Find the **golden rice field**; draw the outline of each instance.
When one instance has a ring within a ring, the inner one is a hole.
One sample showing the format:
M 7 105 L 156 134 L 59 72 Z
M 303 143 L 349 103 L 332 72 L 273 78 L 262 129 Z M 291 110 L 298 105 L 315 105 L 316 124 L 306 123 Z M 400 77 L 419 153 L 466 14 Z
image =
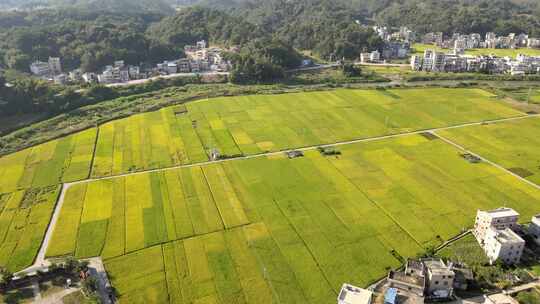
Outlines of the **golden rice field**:
M 90 170 L 90 166 L 93 156 L 96 134 L 96 129 L 91 129 L 60 139 L 56 140 L 40 145 L 0 158 L 0 194 L 24 189 L 57 185 L 64 182 L 68 182 L 88 178 Z
M 58 195 L 59 187 L 40 188 L 0 195 L 0 265 L 11 271 L 19 270 L 32 264 L 39 249 L 51 216 Z
M 439 133 L 472 151 L 483 156 L 492 161 L 535 183 L 540 184 L 540 118 L 535 117 L 526 119 L 494 124 L 488 124 L 463 128 L 441 131 Z
M 0 265 L 16 271 L 31 264 L 39 248 L 57 198 L 59 183 L 81 181 L 70 184 L 46 256 L 51 257 L 73 256 L 79 258 L 102 256 L 122 303 L 333 303 L 343 281 L 364 287 L 403 263 L 406 258 L 415 256 L 472 226 L 476 210 L 494 208 L 504 205 L 514 207 L 525 220 L 540 211 L 540 190 L 487 163 L 473 164 L 464 159 L 456 148 L 430 134 L 410 135 L 388 139 L 338 146 L 340 156 L 325 156 L 316 150 L 307 151 L 304 157 L 290 159 L 280 154 L 208 164 L 210 151 L 214 149 L 227 158 L 352 140 L 525 115 L 482 89 L 428 89 L 351 90 L 219 98 L 188 103 L 107 123 L 98 127 L 0 158 Z M 535 134 L 540 125 L 538 119 L 527 118 L 517 121 L 448 130 L 440 133 L 509 168 L 524 168 L 535 174 Z M 136 172 L 150 169 L 165 169 L 151 172 Z M 522 129 L 527 135 L 514 135 Z
M 42 187 L 94 177 L 108 176 L 137 171 L 208 161 L 211 150 L 215 149 L 225 157 L 256 154 L 264 152 L 345 141 L 353 139 L 385 135 L 478 121 L 524 115 L 510 108 L 487 92 L 479 89 L 434 89 L 362 90 L 340 90 L 321 92 L 216 98 L 163 109 L 159 111 L 137 115 L 105 124 L 96 129 L 92 129 L 0 158 L 0 193 L 35 187 Z
M 305 157 L 290 160 L 284 156 L 263 157 L 125 177 L 88 183 L 84 195 L 80 184 L 70 188 L 68 196 L 84 196 L 66 201 L 60 221 L 73 226 L 57 226 L 48 255 L 73 254 L 79 257 L 102 255 L 123 303 L 165 302 L 178 303 L 202 302 L 219 303 L 268 303 L 278 298 L 285 303 L 328 303 L 333 300 L 343 281 L 365 286 L 381 277 L 388 269 L 397 267 L 408 257 L 412 257 L 472 226 L 477 209 L 495 208 L 505 204 L 518 210 L 524 220 L 540 210 L 540 191 L 501 170 L 484 163 L 472 164 L 460 156 L 461 152 L 439 139 L 419 134 L 399 138 L 340 146 L 341 157 L 325 157 L 315 150 L 307 152 Z M 257 281 L 259 293 L 248 282 Z M 77 223 L 75 214 L 81 214 Z

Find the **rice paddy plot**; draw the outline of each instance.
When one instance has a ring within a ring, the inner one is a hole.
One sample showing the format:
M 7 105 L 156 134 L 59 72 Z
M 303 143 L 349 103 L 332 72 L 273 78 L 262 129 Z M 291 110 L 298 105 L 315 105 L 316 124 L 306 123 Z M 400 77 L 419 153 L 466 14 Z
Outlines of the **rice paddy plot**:
M 492 209 L 505 205 L 519 211 L 525 221 L 540 210 L 540 191 L 532 186 L 501 170 L 485 163 L 471 163 L 460 156 L 462 152 L 440 140 L 431 140 L 419 135 L 414 135 L 390 140 L 341 147 L 344 158 L 330 160 L 337 168 L 378 206 L 424 247 L 437 245 L 455 235 L 463 229 L 472 227 L 477 209 Z
M 360 138 L 392 134 L 427 128 L 432 128 L 476 121 L 523 115 L 523 113 L 511 109 L 485 91 L 477 89 L 439 89 L 351 90 L 342 89 L 333 91 L 289 94 L 266 96 L 252 96 L 217 98 L 210 101 L 201 101 L 187 104 L 188 114 L 199 122 L 197 132 L 203 135 L 205 147 L 214 147 L 223 152 L 238 153 L 230 141 L 211 135 L 218 131 L 228 130 L 222 136 L 231 136 L 241 153 L 246 154 L 269 151 L 277 151 L 290 148 L 337 142 Z
M 293 272 L 263 224 L 256 224 L 172 242 L 149 248 L 106 261 L 105 265 L 119 296 L 119 303 L 260 303 L 311 303 L 306 298 Z
M 477 209 L 491 209 L 505 205 L 516 209 L 526 219 L 540 210 L 540 191 L 499 169 L 484 163 L 472 163 L 462 158 L 458 149 L 437 138 L 418 135 L 340 146 L 341 155 L 323 156 L 318 150 L 306 151 L 303 158 L 263 157 L 168 171 L 170 183 L 174 184 L 180 178 L 182 187 L 167 187 L 169 195 L 181 197 L 211 197 L 215 203 L 213 214 L 221 221 L 215 231 L 203 230 L 176 241 L 161 243 L 164 264 L 156 266 L 156 275 L 139 275 L 136 269 L 130 269 L 131 275 L 113 275 L 122 271 L 125 256 L 105 260 L 112 265 L 113 285 L 117 279 L 119 290 L 125 301 L 138 301 L 130 294 L 139 294 L 141 299 L 149 299 L 167 288 L 170 302 L 253 303 L 291 302 L 326 303 L 334 300 L 343 281 L 364 287 L 385 275 L 389 269 L 399 267 L 406 258 L 413 257 L 472 226 Z M 145 235 L 134 256 L 150 251 L 158 255 L 155 243 L 146 243 L 148 223 L 139 219 L 138 225 L 126 226 L 126 235 Z M 160 223 L 163 227 L 151 226 L 156 231 L 170 231 L 168 227 L 176 227 L 176 233 L 190 226 L 185 224 L 186 217 L 179 223 L 168 223 L 166 215 L 156 215 L 154 223 Z M 187 211 L 181 208 L 172 208 L 176 214 L 189 214 L 194 232 L 199 221 L 192 216 L 193 208 Z M 139 184 L 137 197 L 158 186 Z M 263 288 L 260 293 L 246 290 L 254 280 Z M 138 288 L 146 278 L 154 279 L 149 290 Z M 194 171 L 200 176 L 193 180 Z M 200 213 L 197 219 L 206 219 Z
M 497 100 L 488 92 L 478 89 L 450 89 L 434 88 L 430 89 L 363 90 L 342 89 L 333 91 L 215 98 L 193 102 L 108 123 L 100 127 L 92 176 L 97 177 L 206 161 L 215 150 L 222 158 L 295 148 L 412 131 L 471 122 L 525 115 Z
M 207 161 L 208 157 L 202 145 L 191 120 L 185 114 L 177 115 L 173 106 L 159 111 L 136 115 L 123 119 L 108 123 L 100 127 L 95 156 L 94 164 L 92 170 L 92 176 L 105 176 L 154 168 L 159 168 L 182 164 Z
M 441 131 L 437 132 L 447 138 L 482 156 L 535 183 L 540 184 L 540 139 L 537 134 L 540 134 L 540 118 L 532 117 L 527 119 L 482 125 L 456 129 Z
M 130 176 L 87 183 L 74 184 L 67 192 L 66 196 L 47 256 L 75 256 L 80 258 L 97 256 L 114 257 L 166 242 L 245 225 L 250 221 L 231 183 L 223 170 L 219 167 L 210 166 L 205 168 L 197 167 Z
M 96 134 L 96 129 L 90 129 L 85 131 L 40 145 L 0 158 L 0 193 L 8 192 L 12 192 L 17 190 L 55 185 L 64 182 L 74 181 L 84 179 L 88 177 L 93 153 Z
M 59 189 L 55 186 L 43 188 L 37 188 L 0 195 L 0 268 L 4 267 L 13 272 L 18 271 L 32 264 L 39 250 L 53 211 L 58 194 Z

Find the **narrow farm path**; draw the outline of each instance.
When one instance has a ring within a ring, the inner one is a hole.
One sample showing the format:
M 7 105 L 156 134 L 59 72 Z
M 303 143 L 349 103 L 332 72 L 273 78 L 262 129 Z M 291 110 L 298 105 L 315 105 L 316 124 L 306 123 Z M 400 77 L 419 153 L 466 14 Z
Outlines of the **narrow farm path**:
M 538 189 L 540 189 L 540 185 L 537 184 L 517 174 L 498 164 L 490 160 L 467 149 L 463 146 L 449 139 L 442 136 L 434 131 L 431 133 L 440 138 L 440 139 L 466 153 L 468 153 L 472 155 L 477 157 L 483 161 L 503 171 L 532 186 Z
M 269 152 L 231 158 L 219 160 L 202 162 L 183 165 L 179 165 L 154 169 L 144 170 L 140 171 L 87 179 L 64 184 L 67 185 L 72 185 L 116 178 L 143 174 L 173 170 L 182 168 L 186 168 L 233 161 L 245 159 L 249 159 L 277 155 L 293 151 L 305 151 L 314 150 L 320 147 L 333 147 L 358 143 L 376 141 L 402 137 L 429 132 L 433 132 L 486 124 L 491 123 L 498 123 L 526 119 L 536 117 L 540 117 L 540 114 L 532 114 L 508 118 L 490 120 L 454 125 L 445 127 L 425 129 L 414 131 L 381 136 L 362 138 L 346 141 L 336 142 L 328 144 L 315 145 L 295 148 L 273 152 Z
M 96 178 L 90 178 L 74 182 L 63 184 L 61 192 L 52 217 L 37 257 L 33 265 L 18 273 L 28 273 L 39 269 L 50 264 L 45 257 L 48 246 L 51 239 L 63 205 L 67 191 L 72 185 L 117 178 L 155 172 L 159 172 L 205 165 L 228 162 L 245 159 L 250 159 L 277 155 L 292 151 L 305 151 L 314 150 L 320 147 L 331 147 L 366 142 L 377 141 L 402 137 L 429 132 L 434 134 L 446 142 L 460 149 L 476 156 L 488 163 L 537 188 L 540 189 L 540 185 L 534 183 L 529 181 L 499 165 L 465 149 L 465 148 L 435 133 L 439 131 L 493 123 L 499 123 L 526 119 L 536 117 L 540 117 L 540 114 L 532 114 L 514 117 L 459 124 L 445 127 L 426 129 L 403 133 L 358 139 L 321 145 L 315 145 L 286 150 L 244 156 L 221 160 L 203 162 L 185 165 L 181 165 L 163 168 L 154 169 Z

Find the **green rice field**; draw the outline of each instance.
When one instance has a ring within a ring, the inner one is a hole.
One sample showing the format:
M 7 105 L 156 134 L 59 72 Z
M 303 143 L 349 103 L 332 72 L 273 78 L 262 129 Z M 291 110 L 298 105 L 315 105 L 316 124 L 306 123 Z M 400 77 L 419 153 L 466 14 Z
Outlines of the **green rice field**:
M 340 90 L 321 92 L 217 98 L 190 103 L 130 117 L 105 124 L 96 129 L 92 129 L 53 141 L 0 158 L 0 193 L 8 192 L 35 187 L 42 187 L 94 177 L 108 176 L 137 171 L 208 161 L 211 151 L 215 149 L 224 157 L 252 154 L 398 133 L 470 122 L 524 115 L 494 98 L 490 93 L 479 89 L 453 89 L 435 88 L 431 89 L 363 90 Z
M 515 208 L 525 221 L 540 210 L 540 190 L 489 164 L 468 162 L 456 148 L 430 133 L 396 137 L 336 146 L 339 155 L 325 156 L 315 149 L 304 152 L 304 157 L 291 159 L 280 153 L 264 156 L 206 164 L 213 149 L 225 158 L 257 154 L 504 118 L 527 116 L 482 89 L 423 89 L 357 90 L 344 89 L 320 92 L 216 98 L 188 103 L 109 122 L 98 127 L 0 158 L 0 265 L 15 271 L 30 265 L 37 254 L 58 195 L 59 184 L 67 182 L 65 198 L 45 256 L 52 258 L 71 256 L 78 258 L 101 256 L 123 303 L 333 303 L 343 282 L 365 287 L 401 265 L 407 258 L 417 256 L 472 226 L 477 209 L 491 209 L 504 205 Z M 447 130 L 439 133 L 460 142 L 465 138 L 490 152 L 472 150 L 509 168 L 525 168 L 536 175 L 539 165 L 536 161 L 538 119 L 529 117 L 518 121 Z M 528 179 L 537 182 L 534 174 Z
M 0 193 L 11 192 L 24 189 L 57 185 L 61 183 L 84 179 L 88 178 L 94 149 L 96 134 L 95 128 L 60 139 L 56 140 L 40 145 L 0 158 Z
M 482 125 L 463 128 L 439 131 L 440 134 L 456 142 L 470 150 L 486 158 L 535 183 L 540 184 L 540 136 L 540 118 L 529 118 L 525 119 L 494 124 Z
M 494 99 L 490 93 L 477 89 L 343 90 L 322 92 L 216 98 L 211 100 L 203 100 L 136 116 L 106 124 L 100 127 L 92 176 L 98 177 L 156 168 L 207 161 L 211 150 L 215 149 L 225 157 L 247 155 L 313 145 L 332 143 L 354 139 L 406 132 L 416 130 L 505 117 L 523 115 Z
M 285 303 L 328 303 L 333 301 L 343 281 L 364 287 L 383 276 L 389 269 L 398 267 L 408 257 L 413 257 L 472 226 L 477 209 L 491 209 L 505 205 L 516 209 L 524 220 L 540 210 L 540 191 L 508 174 L 485 163 L 472 164 L 460 156 L 461 151 L 432 136 L 412 135 L 393 139 L 339 146 L 341 156 L 325 157 L 315 150 L 306 152 L 304 157 L 291 159 L 278 155 L 117 178 L 71 186 L 48 255 L 74 254 L 79 257 L 102 254 L 123 303 L 141 302 L 204 303 L 269 303 L 277 299 Z M 261 292 L 254 292 L 253 281 Z
M 38 252 L 52 213 L 58 195 L 59 187 L 47 187 L 49 188 L 34 189 L 25 191 L 21 191 L 0 195 L 0 267 L 4 267 L 11 271 L 17 271 L 32 264 Z

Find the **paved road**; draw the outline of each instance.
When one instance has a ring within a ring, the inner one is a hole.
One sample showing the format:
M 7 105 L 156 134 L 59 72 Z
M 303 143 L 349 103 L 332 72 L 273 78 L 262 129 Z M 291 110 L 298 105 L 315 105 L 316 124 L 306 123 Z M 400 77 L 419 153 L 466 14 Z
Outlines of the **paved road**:
M 63 303 L 62 299 L 66 296 L 70 294 L 74 293 L 80 290 L 80 288 L 76 287 L 71 287 L 73 288 L 66 289 L 46 297 L 44 297 L 38 300 L 35 300 L 34 303 L 39 304 L 63 304 Z
M 94 181 L 105 180 L 141 174 L 179 169 L 218 163 L 228 162 L 243 159 L 250 159 L 277 155 L 293 151 L 305 151 L 314 150 L 320 147 L 332 147 L 352 144 L 365 142 L 376 141 L 407 136 L 429 132 L 435 132 L 439 131 L 480 125 L 488 123 L 496 123 L 512 121 L 526 119 L 534 117 L 540 117 L 540 114 L 534 114 L 501 119 L 489 120 L 478 122 L 467 123 L 444 127 L 438 128 L 426 129 L 389 135 L 365 138 L 361 138 L 347 141 L 337 142 L 329 144 L 316 145 L 285 150 L 274 152 L 270 152 L 250 155 L 221 160 L 201 162 L 197 163 L 154 169 L 140 171 L 95 178 L 91 178 L 79 181 L 63 184 L 69 186 L 62 189 L 63 193 L 70 186 L 77 184 L 93 182 Z M 63 198 L 65 194 L 60 196 Z
M 363 138 L 323 145 L 316 145 L 287 150 L 275 152 L 264 153 L 234 158 L 222 160 L 204 162 L 149 170 L 122 174 L 98 178 L 91 178 L 75 182 L 63 184 L 61 192 L 43 242 L 34 265 L 20 272 L 25 273 L 31 272 L 49 264 L 45 257 L 46 252 L 60 214 L 61 209 L 65 199 L 66 192 L 72 185 L 96 181 L 141 174 L 185 168 L 210 164 L 226 162 L 244 159 L 250 159 L 282 154 L 291 151 L 303 151 L 314 150 L 320 147 L 329 147 L 353 144 L 357 143 L 375 141 L 408 136 L 427 132 L 434 133 L 443 140 L 456 147 L 462 150 L 477 156 L 486 162 L 504 171 L 535 187 L 540 189 L 540 186 L 529 181 L 509 171 L 505 168 L 482 157 L 467 150 L 463 147 L 435 133 L 439 131 L 486 124 L 487 123 L 496 123 L 520 120 L 535 117 L 540 117 L 540 114 L 534 114 L 501 119 L 488 120 L 484 121 L 467 123 L 444 127 L 427 129 L 390 135 L 380 136 L 368 138 Z
M 105 85 L 108 87 L 120 87 L 134 85 L 142 84 L 151 81 L 162 79 L 168 79 L 186 77 L 193 77 L 198 75 L 201 76 L 227 76 L 231 73 L 227 72 L 205 72 L 201 73 L 178 73 L 147 78 L 147 79 L 134 80 L 123 83 L 116 83 Z
M 534 187 L 538 189 L 540 189 L 540 185 L 537 184 L 528 180 L 496 163 L 490 160 L 467 149 L 463 146 L 456 143 L 446 138 L 435 132 L 431 132 L 433 133 L 444 141 L 465 152 L 477 157 L 483 161 L 499 169 L 504 171 L 509 174 Z
M 299 68 L 287 70 L 286 72 L 291 73 L 305 71 L 310 71 L 326 69 L 333 68 L 341 66 L 341 64 L 339 63 L 332 63 L 330 64 L 325 64 Z M 403 64 L 381 63 L 369 63 L 355 62 L 352 64 L 357 65 L 365 66 L 384 67 L 408 67 L 411 65 L 407 64 Z
M 529 283 L 514 287 L 508 289 L 503 291 L 503 294 L 510 295 L 511 295 L 524 291 L 532 289 L 536 287 L 540 287 L 540 279 Z
M 101 258 L 97 257 L 95 258 L 88 259 L 90 272 L 91 276 L 96 278 L 98 282 L 98 292 L 101 299 L 101 304 L 108 304 L 113 302 L 109 298 L 109 292 L 108 290 L 111 285 L 107 274 Z
M 45 259 L 47 249 L 52 238 L 53 232 L 60 215 L 60 212 L 64 203 L 67 190 L 71 185 L 69 184 L 63 184 L 60 195 L 57 202 L 50 222 L 48 227 L 43 241 L 35 261 L 33 265 L 15 274 L 19 276 L 40 270 L 51 265 L 50 261 Z

